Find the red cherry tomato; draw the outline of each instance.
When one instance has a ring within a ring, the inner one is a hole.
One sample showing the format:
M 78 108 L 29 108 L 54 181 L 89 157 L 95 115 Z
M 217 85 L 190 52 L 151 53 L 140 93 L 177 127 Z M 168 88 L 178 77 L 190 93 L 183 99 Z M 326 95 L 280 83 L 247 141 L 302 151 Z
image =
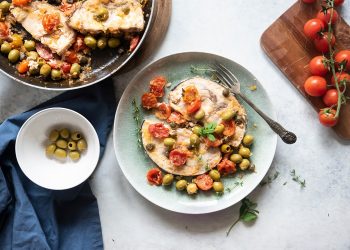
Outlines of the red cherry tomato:
M 181 124 L 186 122 L 185 118 L 183 117 L 181 113 L 177 112 L 172 112 L 167 120 L 168 124 L 169 123 Z
M 234 173 L 236 172 L 236 168 L 235 163 L 227 159 L 223 159 L 217 166 L 218 170 L 221 174 L 225 175 L 229 174 Z
M 63 62 L 62 66 L 61 64 L 61 69 L 63 73 L 67 73 L 65 74 L 69 73 L 71 68 L 71 64 L 66 62 Z
M 163 123 L 155 123 L 157 124 L 153 124 L 149 125 L 148 130 L 153 137 L 158 139 L 165 138 L 169 136 L 169 129 L 165 127 Z
M 178 149 L 173 149 L 169 154 L 169 158 L 171 162 L 172 162 L 174 166 L 179 167 L 185 164 L 187 160 L 187 153 Z
M 317 0 L 302 0 L 302 2 L 309 4 L 313 3 Z
M 165 120 L 169 118 L 171 114 L 171 110 L 170 106 L 165 103 L 160 103 L 162 104 L 159 104 L 155 113 L 155 116 L 160 119 L 163 120 Z
M 55 13 L 51 14 L 45 14 L 42 19 L 42 24 L 46 32 L 50 33 L 55 30 L 56 30 L 58 26 L 60 23 L 60 15 L 58 13 Z
M 162 179 L 163 179 L 161 170 L 157 168 L 151 168 L 147 173 L 147 178 L 148 182 L 152 185 L 161 185 L 162 183 Z
M 141 99 L 143 108 L 147 109 L 156 108 L 157 106 L 157 100 L 156 96 L 152 93 L 146 93 L 142 95 Z
M 317 96 L 322 96 L 326 93 L 327 89 L 327 84 L 325 78 L 318 76 L 311 76 L 306 80 L 304 84 L 304 88 L 305 90 L 308 95 L 316 97 Z
M 329 89 L 323 97 L 323 101 L 324 103 L 327 107 L 336 106 L 338 101 L 338 93 L 336 89 Z
M 225 126 L 224 127 L 223 135 L 227 136 L 231 136 L 235 134 L 236 130 L 236 125 L 234 121 L 233 120 L 229 121 L 226 121 L 221 123 Z
M 150 81 L 150 92 L 154 94 L 157 97 L 162 97 L 164 94 L 164 88 L 167 82 L 166 78 L 162 76 L 158 76 L 154 78 Z
M 350 75 L 348 73 L 342 72 L 343 73 L 337 72 L 336 74 L 336 78 L 337 78 L 340 90 L 343 90 L 344 89 L 344 85 L 347 85 L 345 84 L 350 83 Z M 335 81 L 334 76 L 332 76 L 331 81 L 332 85 L 335 86 Z
M 9 29 L 6 23 L 4 22 L 0 22 L 0 39 L 6 39 L 9 35 Z
M 326 58 L 323 56 L 316 56 L 310 61 L 309 65 L 310 73 L 313 75 L 320 76 L 324 76 L 328 73 L 328 69 L 325 65 L 324 62 Z
M 319 113 L 319 120 L 321 124 L 327 127 L 332 127 L 336 125 L 338 121 L 338 117 L 335 117 L 336 111 L 335 109 L 325 108 L 326 109 L 321 109 Z
M 322 10 L 318 12 L 316 18 L 321 20 L 324 24 L 325 27 L 327 27 L 329 22 L 331 18 L 331 14 L 333 10 L 333 14 L 331 23 L 334 25 L 337 21 L 339 17 L 339 16 L 336 10 L 332 8 L 331 8 L 323 12 Z
M 340 51 L 336 54 L 335 58 L 334 58 L 338 65 L 343 62 L 345 62 L 345 70 L 350 71 L 350 50 L 341 50 L 343 51 Z
M 32 1 L 30 0 L 13 0 L 12 3 L 14 6 L 19 6 L 21 7 L 26 5 L 30 3 Z
M 222 144 L 222 140 L 218 139 L 217 139 L 214 141 L 212 141 L 207 138 L 205 138 L 205 144 L 209 147 L 218 147 Z
M 329 52 L 328 34 L 329 34 L 328 32 L 324 32 L 322 36 L 318 37 L 314 40 L 314 44 L 317 50 L 322 53 L 326 53 Z M 332 33 L 330 36 L 331 46 L 333 47 L 336 41 L 335 37 Z
M 183 100 L 186 104 L 190 104 L 196 100 L 199 99 L 199 94 L 198 90 L 195 86 L 191 85 L 185 88 L 183 92 Z
M 334 0 L 334 6 L 339 6 L 343 4 L 344 2 L 344 0 Z
M 79 61 L 77 55 L 77 53 L 73 51 L 67 51 L 64 55 L 64 60 L 67 62 L 71 64 L 76 63 Z
M 323 31 L 325 27 L 323 21 L 322 21 L 318 19 L 311 19 L 307 21 L 304 26 L 304 33 L 307 37 L 311 39 L 315 39 L 315 38 L 320 36 L 320 32 L 322 32 Z
M 187 112 L 188 114 L 192 114 L 199 110 L 201 106 L 201 101 L 200 99 L 196 99 L 196 100 L 192 102 L 192 103 L 187 106 Z
M 210 190 L 213 186 L 213 180 L 210 176 L 206 174 L 203 174 L 198 176 L 194 179 L 194 183 L 198 186 L 198 188 L 204 191 Z

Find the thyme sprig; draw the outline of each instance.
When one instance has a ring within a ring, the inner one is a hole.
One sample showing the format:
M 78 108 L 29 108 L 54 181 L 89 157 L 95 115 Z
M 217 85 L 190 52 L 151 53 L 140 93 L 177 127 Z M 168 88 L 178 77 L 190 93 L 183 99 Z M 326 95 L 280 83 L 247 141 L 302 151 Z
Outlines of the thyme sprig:
M 266 185 L 267 184 L 271 184 L 279 175 L 279 171 L 277 171 L 272 175 L 267 176 L 267 179 L 262 181 L 260 184 L 261 187 Z
M 135 130 L 137 138 L 138 146 L 140 148 L 142 148 L 142 139 L 141 130 L 142 120 L 139 107 L 138 106 L 136 102 L 136 101 L 135 97 L 132 101 L 133 111 L 133 118 L 136 124 L 136 128 Z
M 300 176 L 297 175 L 295 169 L 294 169 L 290 171 L 290 175 L 292 176 L 292 180 L 298 183 L 298 185 L 299 183 L 301 187 L 304 188 L 306 187 L 306 180 L 304 179 L 302 180 Z

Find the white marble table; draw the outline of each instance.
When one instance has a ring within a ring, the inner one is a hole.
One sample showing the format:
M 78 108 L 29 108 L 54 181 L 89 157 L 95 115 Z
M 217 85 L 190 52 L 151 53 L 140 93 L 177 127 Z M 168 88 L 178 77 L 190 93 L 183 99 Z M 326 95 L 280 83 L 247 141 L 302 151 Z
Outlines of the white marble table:
M 193 216 L 174 213 L 157 207 L 140 196 L 128 183 L 118 166 L 113 150 L 112 135 L 110 136 L 105 154 L 92 179 L 92 186 L 98 200 L 105 248 L 110 249 L 350 249 L 349 231 L 350 217 L 350 157 L 349 142 L 340 141 L 332 130 L 322 127 L 318 122 L 315 112 L 311 107 L 269 60 L 261 50 L 259 40 L 263 31 L 295 1 L 291 0 L 249 0 L 173 0 L 173 12 L 170 26 L 164 42 L 158 51 L 143 66 L 154 60 L 173 53 L 187 51 L 199 51 L 215 53 L 237 61 L 253 73 L 265 87 L 275 107 L 280 122 L 298 135 L 299 141 L 294 145 L 286 145 L 279 141 L 270 174 L 278 170 L 281 174 L 272 184 L 256 188 L 249 197 L 257 201 L 260 212 L 258 220 L 251 226 L 239 222 L 234 228 L 228 238 L 225 233 L 233 220 L 237 218 L 239 205 L 211 214 Z M 0 74 L 0 121 L 8 116 L 25 110 L 58 94 L 23 86 Z M 114 78 L 117 96 L 121 95 L 130 76 L 139 69 Z M 306 188 L 302 189 L 291 178 L 289 173 L 292 168 L 306 180 Z M 346 0 L 342 15 L 350 23 L 350 1 Z

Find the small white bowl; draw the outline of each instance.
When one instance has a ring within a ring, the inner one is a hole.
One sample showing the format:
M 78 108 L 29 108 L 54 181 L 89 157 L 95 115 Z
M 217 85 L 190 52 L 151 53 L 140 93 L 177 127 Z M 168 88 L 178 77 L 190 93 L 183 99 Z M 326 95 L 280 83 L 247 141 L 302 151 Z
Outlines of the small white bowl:
M 83 116 L 73 110 L 62 108 L 49 108 L 33 114 L 22 126 L 17 136 L 15 148 L 16 156 L 20 167 L 26 176 L 32 181 L 38 185 L 48 189 L 59 190 L 68 189 L 77 186 L 87 179 L 93 172 L 98 162 L 100 151 L 100 143 L 96 131 L 89 121 Z M 81 132 L 87 142 L 87 150 L 83 153 L 78 161 L 72 161 L 68 156 L 66 160 L 62 161 L 47 156 L 45 152 L 46 147 L 49 143 L 48 138 L 50 132 L 54 129 L 61 129 L 66 128 L 72 131 L 77 131 Z

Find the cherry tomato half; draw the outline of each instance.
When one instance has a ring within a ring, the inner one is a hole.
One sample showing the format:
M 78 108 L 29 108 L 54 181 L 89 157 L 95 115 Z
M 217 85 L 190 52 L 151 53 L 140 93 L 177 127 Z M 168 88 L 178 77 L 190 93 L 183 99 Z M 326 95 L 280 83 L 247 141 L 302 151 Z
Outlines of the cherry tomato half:
M 327 83 L 325 79 L 325 78 L 318 76 L 312 76 L 308 78 L 307 79 L 304 84 L 304 88 L 307 94 L 311 96 L 322 96 L 326 93 L 327 89 Z
M 60 23 L 60 15 L 57 13 L 53 13 L 51 14 L 45 14 L 42 19 L 42 24 L 46 32 L 50 33 L 51 32 L 55 30 Z
M 304 33 L 308 38 L 313 39 L 314 39 L 320 36 L 320 34 L 324 29 L 325 27 L 323 21 L 322 21 L 318 19 L 311 19 L 307 21 L 304 26 Z
M 210 190 L 213 186 L 213 180 L 210 176 L 206 174 L 203 174 L 198 176 L 194 179 L 194 183 L 198 186 L 198 188 L 204 191 Z
M 323 56 L 316 56 L 310 61 L 309 65 L 310 73 L 313 75 L 320 76 L 324 76 L 328 73 L 328 69 L 325 65 L 325 63 L 324 63 L 326 58 Z
M 196 99 L 196 100 L 192 102 L 192 103 L 187 106 L 187 112 L 188 114 L 192 114 L 199 110 L 201 106 L 201 101 L 200 99 Z
M 163 123 L 157 123 L 149 125 L 148 130 L 153 137 L 156 138 L 160 139 L 161 138 L 165 138 L 169 136 L 169 129 L 165 127 Z
M 183 100 L 186 104 L 190 104 L 196 100 L 199 99 L 199 94 L 198 90 L 195 86 L 191 85 L 185 88 L 183 92 Z
M 328 32 L 324 32 L 322 36 L 318 37 L 314 40 L 314 44 L 317 50 L 322 53 L 326 53 L 329 52 L 328 34 L 329 34 Z M 330 36 L 330 42 L 331 46 L 333 47 L 336 41 L 335 37 L 332 33 Z
M 9 35 L 9 29 L 6 23 L 4 22 L 0 22 L 0 39 L 6 39 Z
M 338 101 L 338 93 L 336 89 L 329 89 L 323 97 L 323 101 L 326 106 L 329 107 L 336 106 Z
M 156 96 L 152 93 L 146 93 L 142 95 L 141 99 L 143 108 L 147 109 L 156 108 L 157 106 L 157 100 Z
M 185 164 L 187 160 L 187 153 L 183 151 L 178 149 L 174 149 L 169 153 L 169 157 L 170 161 L 175 165 L 173 166 L 179 167 Z
M 218 170 L 221 174 L 225 175 L 229 174 L 234 173 L 236 172 L 236 168 L 235 163 L 227 159 L 223 159 L 217 166 Z
M 166 78 L 162 76 L 158 76 L 154 78 L 150 81 L 150 92 L 154 94 L 157 97 L 162 97 L 164 94 L 164 88 L 167 82 Z
M 162 179 L 163 179 L 161 170 L 157 168 L 151 168 L 147 173 L 147 178 L 148 182 L 152 185 L 161 185 L 162 183 Z
M 172 123 L 181 124 L 186 122 L 186 120 L 182 115 L 181 113 L 177 112 L 172 112 L 167 120 L 168 123 Z
M 338 64 L 338 65 L 343 62 L 345 62 L 345 70 L 350 71 L 350 50 L 341 50 L 343 51 L 339 51 L 336 55 L 334 59 L 335 59 L 335 60 Z
M 335 117 L 336 111 L 335 109 L 325 108 L 326 109 L 321 109 L 319 113 L 319 120 L 321 124 L 327 127 L 332 127 L 336 125 L 338 121 L 338 119 L 339 118 Z
M 227 136 L 231 136 L 235 134 L 236 130 L 236 125 L 234 120 L 229 120 L 231 121 L 226 121 L 222 123 L 224 126 L 224 128 L 223 135 Z
M 165 120 L 169 118 L 171 114 L 171 110 L 170 106 L 165 103 L 160 103 L 162 104 L 159 104 L 155 113 L 155 115 L 158 119 Z
M 24 6 L 30 3 L 32 1 L 30 0 L 12 0 L 12 4 L 16 6 L 21 6 L 19 7 Z
M 331 23 L 334 25 L 337 21 L 339 17 L 339 16 L 336 10 L 332 8 L 329 8 L 331 9 L 327 9 L 324 13 L 324 11 L 320 10 L 317 15 L 316 18 L 321 20 L 324 24 L 325 27 L 327 27 L 329 22 L 331 18 L 331 14 L 333 10 L 333 14 Z

